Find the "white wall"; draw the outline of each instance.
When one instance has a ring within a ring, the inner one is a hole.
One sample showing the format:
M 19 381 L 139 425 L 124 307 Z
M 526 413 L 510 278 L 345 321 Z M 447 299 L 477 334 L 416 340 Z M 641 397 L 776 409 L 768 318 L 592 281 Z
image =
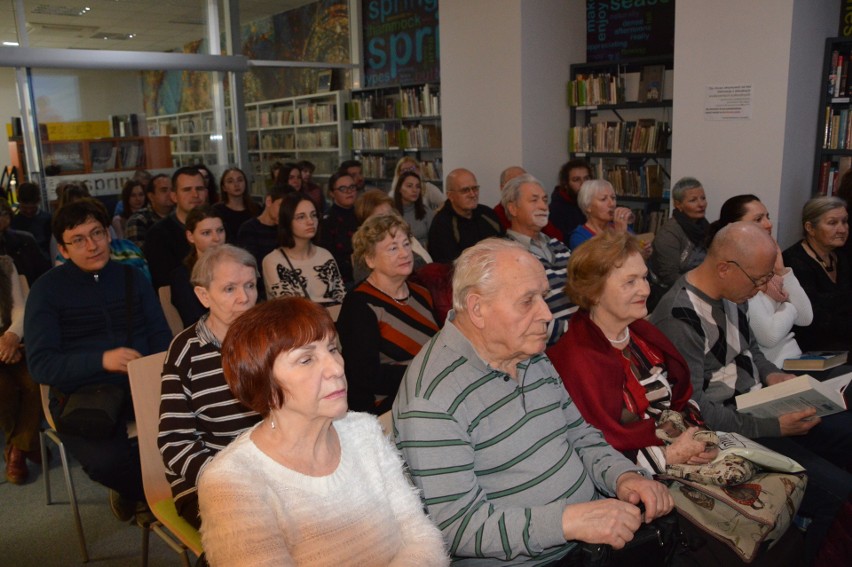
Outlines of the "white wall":
M 704 184 L 710 203 L 707 218 L 716 219 L 722 203 L 729 197 L 743 193 L 753 193 L 759 196 L 777 223 L 778 236 L 782 246 L 791 244 L 799 227 L 791 225 L 791 218 L 809 192 L 817 114 L 818 86 L 809 77 L 808 68 L 818 75 L 821 64 L 824 38 L 836 33 L 839 8 L 837 1 L 813 2 L 806 0 L 717 0 L 711 3 L 703 0 L 678 0 L 676 12 L 672 176 L 673 181 L 687 174 L 696 177 Z M 704 119 L 704 99 L 707 86 L 745 84 L 753 86 L 751 119 L 731 121 L 708 121 Z
M 570 63 L 583 61 L 585 57 L 585 18 L 582 0 L 440 0 L 443 155 L 445 174 L 457 167 L 466 167 L 475 173 L 482 188 L 480 201 L 493 207 L 499 200 L 499 174 L 508 165 L 522 165 L 547 184 L 555 180 L 559 166 L 567 159 L 568 112 L 565 95 Z

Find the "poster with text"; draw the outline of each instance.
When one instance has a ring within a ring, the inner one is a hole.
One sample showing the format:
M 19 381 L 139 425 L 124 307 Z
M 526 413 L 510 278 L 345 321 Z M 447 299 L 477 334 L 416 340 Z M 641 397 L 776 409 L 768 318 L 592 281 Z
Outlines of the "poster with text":
M 439 37 L 438 0 L 363 0 L 362 5 L 362 27 L 364 50 L 364 87 L 431 82 L 440 81 L 439 58 Z
M 674 32 L 675 0 L 586 0 L 587 44 L 587 62 L 595 62 L 646 57 L 673 55 Z

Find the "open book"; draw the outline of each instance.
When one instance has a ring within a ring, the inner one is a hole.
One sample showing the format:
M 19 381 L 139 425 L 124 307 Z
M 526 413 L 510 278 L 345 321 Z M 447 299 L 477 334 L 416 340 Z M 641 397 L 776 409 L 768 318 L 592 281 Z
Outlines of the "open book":
M 817 408 L 817 415 L 822 417 L 843 411 L 847 409 L 844 392 L 852 378 L 852 372 L 821 382 L 808 375 L 803 375 L 787 381 L 737 396 L 736 403 L 739 411 L 759 417 L 774 417 L 812 407 Z

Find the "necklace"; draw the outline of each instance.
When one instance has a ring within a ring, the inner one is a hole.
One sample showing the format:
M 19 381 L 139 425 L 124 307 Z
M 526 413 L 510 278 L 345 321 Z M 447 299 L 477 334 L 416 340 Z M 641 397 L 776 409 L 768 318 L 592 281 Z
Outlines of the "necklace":
M 827 273 L 832 273 L 835 269 L 833 256 L 831 252 L 828 253 L 828 264 L 823 259 L 813 248 L 809 243 L 807 239 L 803 239 L 803 243 L 813 255 Z
M 622 338 L 612 339 L 607 338 L 614 347 L 618 347 L 625 344 L 629 341 L 630 335 L 629 328 L 625 328 Z
M 401 305 L 405 304 L 410 298 L 410 291 L 406 285 L 406 289 L 407 293 L 404 297 L 398 298 L 395 297 L 381 288 L 379 287 L 368 278 L 366 281 L 374 288 L 391 299 L 398 304 Z

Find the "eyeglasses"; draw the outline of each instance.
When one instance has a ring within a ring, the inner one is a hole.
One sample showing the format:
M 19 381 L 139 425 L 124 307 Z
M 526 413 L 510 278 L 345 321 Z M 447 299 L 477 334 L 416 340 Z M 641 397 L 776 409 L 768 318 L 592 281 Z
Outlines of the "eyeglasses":
M 774 277 L 774 271 L 768 274 L 757 279 L 754 278 L 746 272 L 738 262 L 734 260 L 727 260 L 726 263 L 731 263 L 737 266 L 742 272 L 751 282 L 755 288 L 760 288 L 768 284 L 770 280 Z
M 468 195 L 474 193 L 478 193 L 480 189 L 480 185 L 474 185 L 472 186 L 464 187 L 452 190 L 454 192 L 464 195 Z
M 65 245 L 78 249 L 83 249 L 85 246 L 87 241 L 90 240 L 95 243 L 99 243 L 105 240 L 108 234 L 106 230 L 102 228 L 97 228 L 86 236 L 82 235 L 75 236 L 70 242 L 64 242 Z
M 354 185 L 342 186 L 337 187 L 334 189 L 343 192 L 351 192 L 356 191 L 358 187 L 357 185 L 353 184 Z

